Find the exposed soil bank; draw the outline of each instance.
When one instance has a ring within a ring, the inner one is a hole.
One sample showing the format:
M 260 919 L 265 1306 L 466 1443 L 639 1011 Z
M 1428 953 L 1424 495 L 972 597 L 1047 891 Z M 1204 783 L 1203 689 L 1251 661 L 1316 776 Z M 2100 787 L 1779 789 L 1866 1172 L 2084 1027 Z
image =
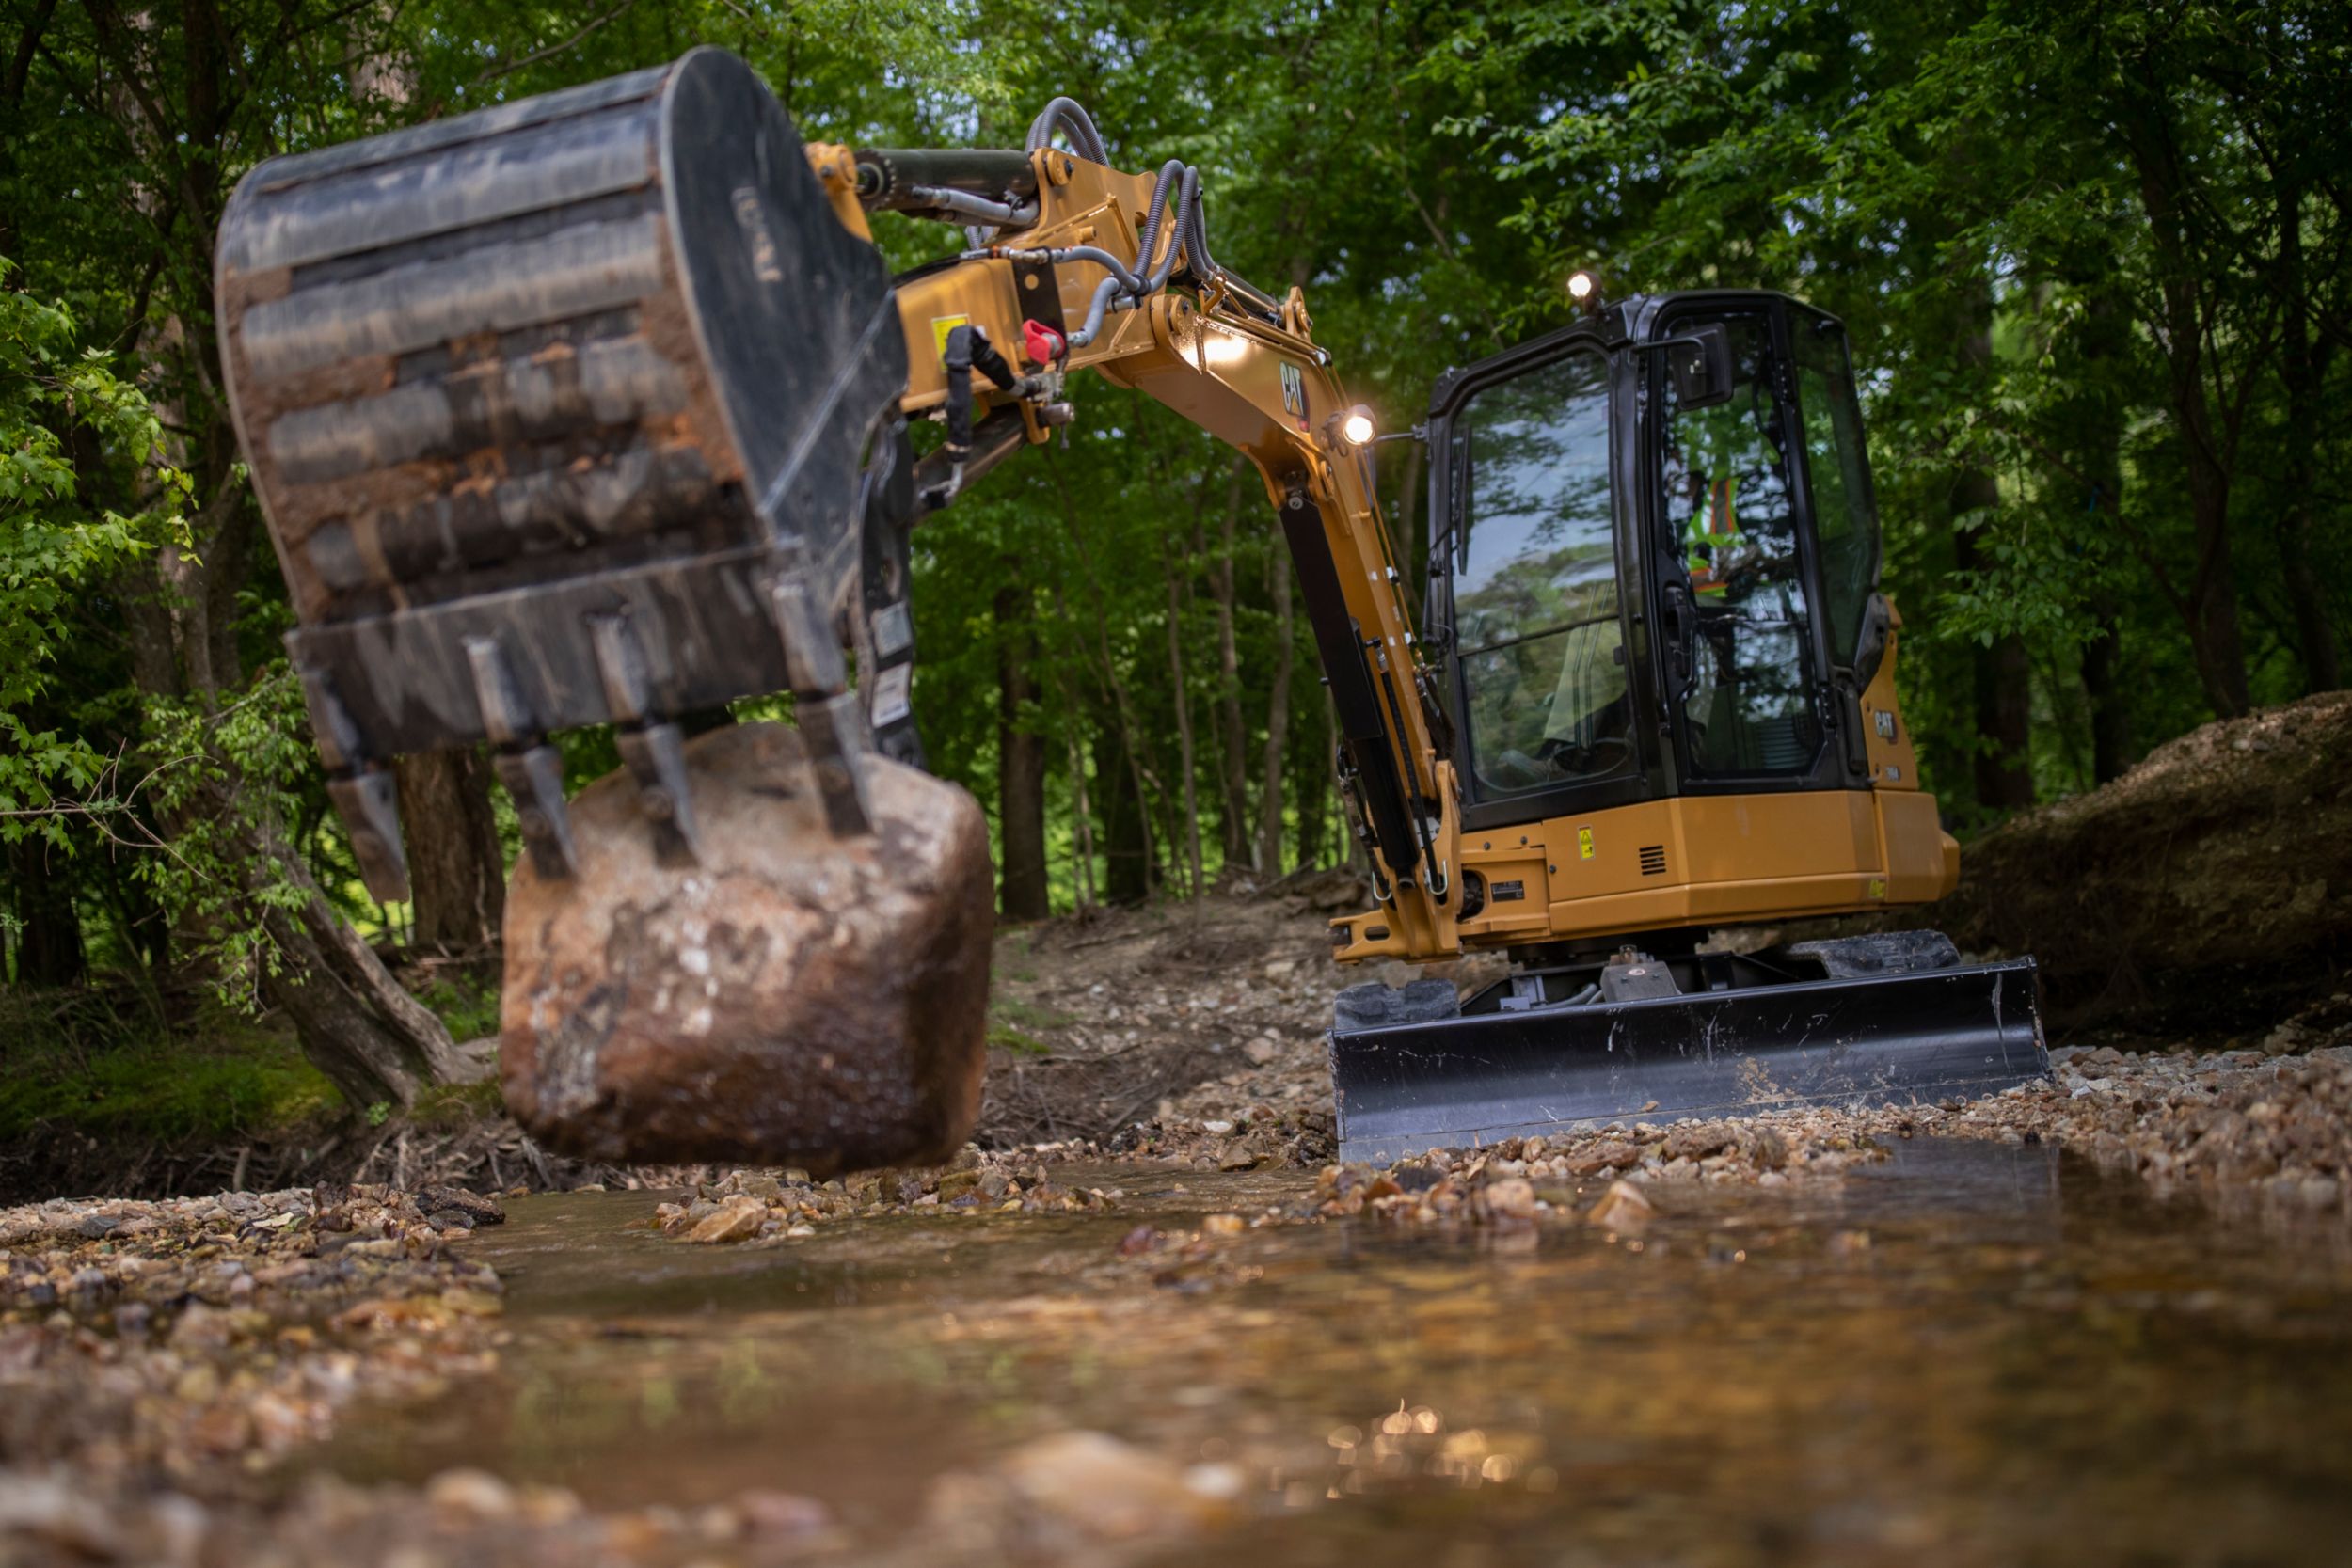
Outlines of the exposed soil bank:
M 1946 929 L 1965 951 L 2034 955 L 2058 1020 L 2122 1019 L 2185 1029 L 2265 1026 L 2308 1002 L 2340 990 L 2352 948 L 2352 692 L 2332 692 L 2201 728 L 2160 748 L 2122 778 L 2091 793 L 2029 812 L 1964 847 L 1959 891 L 1915 922 Z

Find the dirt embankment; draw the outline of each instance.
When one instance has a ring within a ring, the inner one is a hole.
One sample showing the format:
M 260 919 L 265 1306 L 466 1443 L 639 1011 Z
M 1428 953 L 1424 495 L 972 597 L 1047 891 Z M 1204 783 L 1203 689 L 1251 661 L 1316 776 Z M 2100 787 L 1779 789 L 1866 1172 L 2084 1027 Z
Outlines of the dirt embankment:
M 2223 1030 L 2269 1022 L 2341 989 L 2352 927 L 2352 692 L 2334 692 L 2204 727 L 2161 747 L 2124 776 L 2095 791 L 2026 814 L 1964 847 L 1961 888 L 1919 923 L 1941 926 L 1967 951 L 2032 954 L 2039 962 L 2058 1019 L 2126 1018 Z

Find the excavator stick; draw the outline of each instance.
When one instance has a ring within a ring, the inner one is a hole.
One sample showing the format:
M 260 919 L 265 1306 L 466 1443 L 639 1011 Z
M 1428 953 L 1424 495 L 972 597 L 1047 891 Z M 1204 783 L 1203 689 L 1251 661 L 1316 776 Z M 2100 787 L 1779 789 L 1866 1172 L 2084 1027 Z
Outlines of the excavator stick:
M 1503 981 L 1457 1004 L 1451 983 L 1423 979 L 1401 989 L 1364 985 L 1342 993 L 1330 1046 L 1342 1159 L 1385 1163 L 1427 1151 L 1643 1122 L 1709 1119 L 1803 1107 L 1925 1103 L 1986 1095 L 2048 1073 L 2033 960 L 1963 966 L 1940 935 L 1924 943 L 1876 937 L 1814 944 L 1786 956 L 1782 973 L 1811 969 L 1820 977 L 1756 984 L 1756 967 L 1714 955 L 1672 965 L 1643 956 L 1597 970 Z M 1711 978 L 1724 989 L 1677 990 L 1672 971 L 1704 985 Z M 1579 986 L 1569 1001 L 1548 1001 L 1545 983 Z
M 231 406 L 301 624 L 288 640 L 336 804 L 371 893 L 389 903 L 409 894 L 390 759 L 402 753 L 487 744 L 528 848 L 506 913 L 503 1086 L 524 1125 L 554 1146 L 603 1158 L 751 1159 L 828 1169 L 945 1156 L 976 1116 L 993 901 L 984 821 L 968 795 L 919 772 L 906 692 L 913 642 L 902 566 L 916 498 L 898 400 L 909 374 L 897 302 L 880 253 L 836 217 L 789 120 L 754 71 L 728 54 L 699 49 L 672 65 L 260 166 L 240 184 L 221 226 L 216 288 Z M 569 802 L 555 732 L 610 724 L 623 769 Z M 767 726 L 700 736 L 739 697 L 791 692 L 796 733 Z

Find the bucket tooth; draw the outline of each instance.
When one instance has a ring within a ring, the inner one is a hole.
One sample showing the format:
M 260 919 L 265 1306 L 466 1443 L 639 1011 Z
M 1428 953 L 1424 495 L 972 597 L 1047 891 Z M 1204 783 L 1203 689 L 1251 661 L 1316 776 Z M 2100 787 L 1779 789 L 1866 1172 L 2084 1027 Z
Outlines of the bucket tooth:
M 577 874 L 578 860 L 564 800 L 562 758 L 536 729 L 498 640 L 490 637 L 467 638 L 464 644 L 485 734 L 494 744 L 493 767 L 517 809 L 518 824 L 534 865 L 543 877 L 566 879 Z
M 831 832 L 842 838 L 871 832 L 873 817 L 868 793 L 867 758 L 871 752 L 866 742 L 865 717 L 860 700 L 853 691 L 824 698 L 799 700 L 794 710 L 800 728 L 808 738 L 813 772 Z
M 616 747 L 638 787 L 638 805 L 652 832 L 659 863 L 675 867 L 700 864 L 692 802 L 682 754 L 682 736 L 677 726 L 655 716 L 651 710 L 650 683 L 643 647 L 624 614 L 603 614 L 591 617 L 592 647 L 615 727 Z
M 616 730 L 615 740 L 622 758 L 638 787 L 638 807 L 652 832 L 658 863 L 673 868 L 702 864 L 693 804 L 683 757 L 683 736 L 678 726 L 667 721 Z
M 326 779 L 327 795 L 349 833 L 352 849 L 371 895 L 383 904 L 407 900 L 411 893 L 403 836 L 398 817 L 396 783 L 384 765 L 365 759 L 358 732 L 326 672 L 307 665 L 298 671 Z
M 770 604 L 795 697 L 795 720 L 806 740 L 811 768 L 831 831 L 837 836 L 859 836 L 873 831 L 866 762 L 872 752 L 861 699 L 848 689 L 847 670 L 840 643 L 816 597 L 797 575 L 776 579 L 770 588 Z
M 401 827 L 397 814 L 395 779 L 389 769 L 378 765 L 342 774 L 330 774 L 326 782 L 328 797 L 349 833 L 351 847 L 371 895 L 380 903 L 405 902 L 412 895 Z
M 519 826 L 535 870 L 542 877 L 557 880 L 577 876 L 578 857 L 564 793 L 562 758 L 553 747 L 542 741 L 517 750 L 494 752 L 494 768 L 516 805 Z

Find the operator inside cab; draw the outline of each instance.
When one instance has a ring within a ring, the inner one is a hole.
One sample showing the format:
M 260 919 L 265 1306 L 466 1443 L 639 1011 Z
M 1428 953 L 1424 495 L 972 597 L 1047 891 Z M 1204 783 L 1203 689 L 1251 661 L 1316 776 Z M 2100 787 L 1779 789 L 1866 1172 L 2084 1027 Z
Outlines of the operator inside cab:
M 1824 740 L 1816 702 L 1811 606 L 1802 562 L 1791 466 L 1809 454 L 1825 577 L 1833 592 L 1833 631 L 1842 653 L 1853 639 L 1839 612 L 1851 601 L 1855 618 L 1875 563 L 1875 531 L 1856 509 L 1859 429 L 1841 340 L 1803 328 L 1794 337 L 1803 410 L 1781 392 L 1769 321 L 1762 314 L 1731 313 L 1723 319 L 1734 373 L 1730 398 L 1700 407 L 1682 407 L 1670 382 L 1664 388 L 1663 486 L 1668 528 L 1685 571 L 1696 633 L 1680 707 L 1692 767 L 1702 775 L 1750 777 L 1796 774 L 1809 768 Z M 1807 451 L 1797 451 L 1801 424 Z
M 1518 795 L 1632 771 L 1631 717 L 1614 539 L 1608 366 L 1598 352 L 1581 350 L 1473 395 L 1454 427 L 1468 525 L 1454 575 L 1454 601 L 1475 788 L 1484 799 Z

